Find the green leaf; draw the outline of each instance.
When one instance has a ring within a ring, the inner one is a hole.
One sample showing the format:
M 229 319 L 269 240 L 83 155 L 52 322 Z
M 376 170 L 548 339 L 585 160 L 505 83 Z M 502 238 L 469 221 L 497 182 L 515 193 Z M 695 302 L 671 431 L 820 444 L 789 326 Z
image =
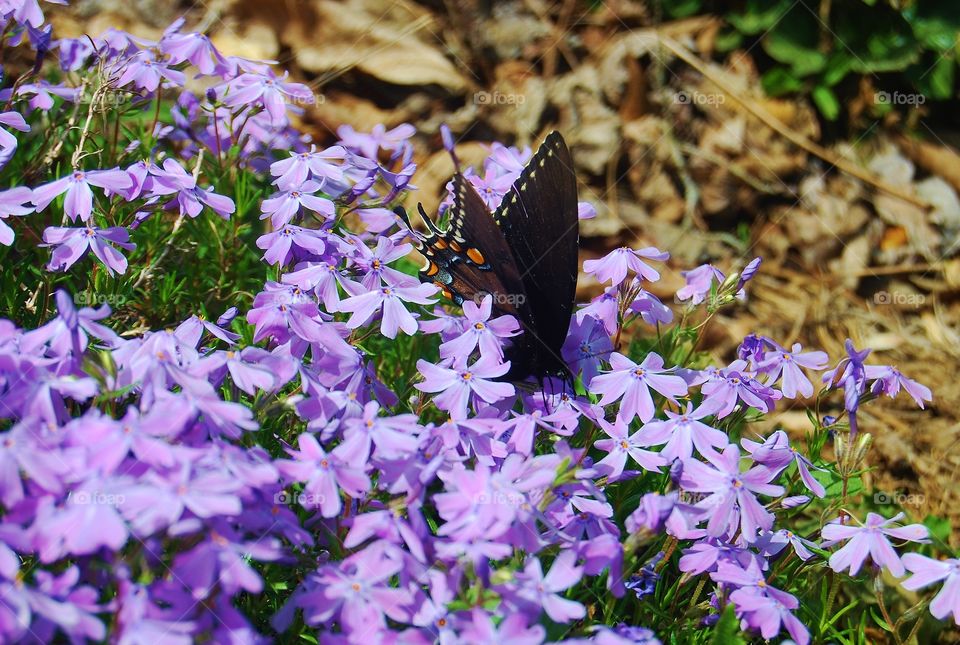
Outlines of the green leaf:
M 928 66 L 926 61 L 913 67 L 911 76 L 916 76 L 914 84 L 923 95 L 935 100 L 948 100 L 953 97 L 954 91 L 956 62 L 952 53 L 939 55 L 937 60 L 932 66 Z
M 733 51 L 742 45 L 744 39 L 742 33 L 734 29 L 725 28 L 720 31 L 717 36 L 714 45 L 717 51 L 721 53 L 725 53 Z
M 743 12 L 738 14 L 729 14 L 726 19 L 740 32 L 747 35 L 756 35 L 768 30 L 780 21 L 793 4 L 788 0 L 748 0 Z
M 787 68 L 778 66 L 770 69 L 762 76 L 761 81 L 762 86 L 767 95 L 774 96 L 780 96 L 791 93 L 800 92 L 804 87 L 803 81 L 796 76 Z
M 822 83 L 827 86 L 833 86 L 840 82 L 852 69 L 853 58 L 845 51 L 836 51 L 829 56 L 825 69 L 822 76 Z
M 944 542 L 948 541 L 952 533 L 952 528 L 950 519 L 929 515 L 923 519 L 923 523 L 928 529 L 933 537 L 938 540 Z
M 836 96 L 830 88 L 821 85 L 814 88 L 811 95 L 814 102 L 825 118 L 831 121 L 837 120 L 841 108 Z
M 920 42 L 914 37 L 911 27 L 899 13 L 887 7 L 878 7 L 870 11 L 850 12 L 838 12 L 835 23 L 832 27 L 835 34 L 836 48 L 849 54 L 852 60 L 851 65 L 852 70 L 863 73 L 902 71 L 919 59 L 921 52 Z
M 709 645 L 746 645 L 746 640 L 741 636 L 739 625 L 740 621 L 737 619 L 733 605 L 727 605 L 720 619 L 714 627 Z
M 676 19 L 688 17 L 701 11 L 702 5 L 702 0 L 672 0 L 670 1 L 661 3 L 666 13 L 671 17 Z
M 820 34 L 816 17 L 803 7 L 797 6 L 764 37 L 762 43 L 764 50 L 774 59 L 790 67 L 794 75 L 801 77 L 819 72 L 825 68 L 827 58 L 825 54 L 818 50 Z
M 902 16 L 910 26 L 914 35 L 924 46 L 939 52 L 945 51 L 955 47 L 957 34 L 960 30 L 960 14 L 957 10 L 955 0 L 926 0 L 912 3 L 902 11 Z

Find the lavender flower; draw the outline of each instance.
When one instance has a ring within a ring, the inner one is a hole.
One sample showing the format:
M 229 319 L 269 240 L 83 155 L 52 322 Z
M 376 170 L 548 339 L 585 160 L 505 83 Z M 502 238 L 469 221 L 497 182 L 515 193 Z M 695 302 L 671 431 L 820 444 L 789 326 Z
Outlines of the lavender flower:
M 65 193 L 64 210 L 67 216 L 74 222 L 78 217 L 85 222 L 89 220 L 93 210 L 93 194 L 90 185 L 104 188 L 107 192 L 120 193 L 132 186 L 132 180 L 124 170 L 116 169 L 87 171 L 75 170 L 71 175 L 33 189 L 33 201 L 38 211 L 45 209 L 57 196 Z
M 886 567 L 894 577 L 904 576 L 904 566 L 890 543 L 889 538 L 915 542 L 926 542 L 929 532 L 921 523 L 902 526 L 891 526 L 899 521 L 905 515 L 901 512 L 889 520 L 873 512 L 867 514 L 867 520 L 860 526 L 846 525 L 834 522 L 829 524 L 822 529 L 822 537 L 826 541 L 823 546 L 828 547 L 841 541 L 847 540 L 846 544 L 830 556 L 829 565 L 833 570 L 838 572 L 848 569 L 851 576 L 857 574 L 868 555 L 878 567 Z
M 663 360 L 658 354 L 650 352 L 639 366 L 622 354 L 616 352 L 611 355 L 611 371 L 593 378 L 590 385 L 590 392 L 602 395 L 599 405 L 604 406 L 621 399 L 617 420 L 623 423 L 629 423 L 634 417 L 639 416 L 642 422 L 646 422 L 653 418 L 655 410 L 650 388 L 676 404 L 675 397 L 687 395 L 687 384 L 681 377 L 670 374 L 671 369 L 665 369 Z
M 56 247 L 52 253 L 48 269 L 52 271 L 65 271 L 85 255 L 90 249 L 104 265 L 109 273 L 125 273 L 127 266 L 127 259 L 111 245 L 111 243 L 127 250 L 132 250 L 137 246 L 129 241 L 129 235 L 126 229 L 121 227 L 101 228 L 90 226 L 76 228 L 48 227 L 43 234 L 44 243 Z
M 930 614 L 943 621 L 952 613 L 955 624 L 960 625 L 960 559 L 952 558 L 937 560 L 915 553 L 908 553 L 903 556 L 901 562 L 912 575 L 902 581 L 901 585 L 906 589 L 913 591 L 923 588 L 940 581 L 945 581 L 942 587 L 930 604 Z

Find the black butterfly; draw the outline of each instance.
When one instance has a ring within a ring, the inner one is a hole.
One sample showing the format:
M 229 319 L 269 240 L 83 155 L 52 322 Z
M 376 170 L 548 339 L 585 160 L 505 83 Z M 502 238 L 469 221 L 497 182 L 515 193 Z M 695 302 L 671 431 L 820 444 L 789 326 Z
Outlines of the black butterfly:
M 413 230 L 402 208 L 396 211 L 413 233 L 416 245 L 427 261 L 419 275 L 422 282 L 435 283 L 449 299 L 460 305 L 466 300 L 478 302 L 487 294 L 492 295 L 495 311 L 513 316 L 520 322 L 524 333 L 516 338 L 507 355 L 512 367 L 504 379 L 519 381 L 531 375 L 539 378 L 556 375 L 570 378 L 569 370 L 561 357 L 561 348 L 566 337 L 573 308 L 578 271 L 578 195 L 571 155 L 561 135 L 553 131 L 545 140 L 494 213 L 490 212 L 471 184 L 459 172 L 453 179 L 454 200 L 446 229 L 441 231 L 428 217 L 420 204 L 418 209 L 426 224 L 427 235 Z

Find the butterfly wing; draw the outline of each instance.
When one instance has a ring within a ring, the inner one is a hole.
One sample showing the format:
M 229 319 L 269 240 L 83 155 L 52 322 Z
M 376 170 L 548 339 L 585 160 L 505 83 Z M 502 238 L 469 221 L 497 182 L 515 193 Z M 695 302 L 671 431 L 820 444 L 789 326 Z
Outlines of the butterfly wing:
M 492 294 L 495 308 L 502 314 L 509 314 L 532 323 L 532 316 L 517 305 L 527 301 L 520 273 L 503 233 L 495 223 L 493 217 L 471 184 L 462 175 L 458 174 L 453 178 L 454 202 L 450 210 L 449 221 L 445 230 L 439 230 L 421 210 L 428 232 L 426 236 L 414 231 L 415 245 L 427 260 L 419 275 L 421 281 L 434 283 L 443 290 L 445 295 L 460 306 L 466 299 L 478 302 L 487 294 Z M 398 212 L 412 232 L 413 230 L 402 210 Z
M 561 135 L 553 131 L 545 140 L 505 197 L 494 215 L 494 220 L 503 232 L 528 299 L 525 305 L 529 309 L 523 343 L 526 347 L 525 356 L 518 357 L 529 362 L 528 366 L 516 365 L 516 369 L 543 375 L 548 372 L 567 372 L 561 356 L 561 348 L 566 337 L 573 308 L 578 270 L 579 225 L 577 207 L 577 188 L 571 155 Z

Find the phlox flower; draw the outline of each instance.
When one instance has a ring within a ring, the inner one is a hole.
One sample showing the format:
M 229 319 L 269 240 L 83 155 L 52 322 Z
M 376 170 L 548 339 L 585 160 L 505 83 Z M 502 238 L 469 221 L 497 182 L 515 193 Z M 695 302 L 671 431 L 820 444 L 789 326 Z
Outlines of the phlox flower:
M 151 92 L 156 91 L 164 79 L 176 87 L 183 87 L 186 81 L 185 73 L 170 67 L 168 61 L 158 61 L 153 53 L 148 50 L 140 50 L 131 57 L 117 63 L 115 87 L 122 88 L 131 84 L 136 88 Z
M 811 475 L 810 468 L 822 469 L 814 467 L 811 461 L 792 446 L 786 433 L 782 431 L 775 431 L 761 443 L 752 441 L 748 439 L 742 439 L 741 442 L 744 448 L 758 464 L 764 465 L 777 473 L 781 472 L 792 463 L 796 463 L 801 480 L 807 488 L 818 497 L 824 497 L 826 492 L 824 487 Z
M 322 188 L 318 182 L 311 180 L 276 194 L 264 200 L 261 205 L 262 213 L 260 219 L 270 218 L 273 226 L 279 228 L 293 220 L 300 212 L 302 207 L 314 212 L 328 219 L 335 215 L 335 205 L 331 200 L 314 194 Z
M 680 272 L 686 281 L 685 286 L 678 290 L 676 296 L 679 301 L 690 300 L 692 305 L 698 305 L 703 302 L 710 293 L 714 283 L 721 284 L 725 278 L 723 273 L 710 264 L 705 264 L 691 270 Z
M 813 370 L 821 370 L 827 365 L 828 357 L 825 352 L 819 351 L 801 352 L 802 346 L 798 343 L 794 343 L 790 351 L 778 346 L 766 353 L 763 359 L 757 366 L 758 370 L 768 374 L 767 385 L 771 385 L 782 379 L 780 387 L 784 396 L 791 399 L 796 398 L 798 394 L 806 398 L 812 397 L 814 390 L 812 384 L 800 368 L 802 367 Z
M 562 348 L 562 355 L 574 374 L 580 374 L 584 384 L 588 386 L 593 378 L 599 373 L 601 361 L 605 360 L 613 350 L 613 345 L 609 335 L 601 322 L 592 316 L 577 316 L 571 323 L 570 331 Z
M 58 312 L 57 316 L 40 327 L 25 333 L 21 341 L 21 350 L 28 352 L 36 351 L 41 346 L 48 345 L 50 350 L 54 355 L 62 357 L 71 355 L 75 360 L 79 361 L 88 344 L 89 337 L 93 336 L 108 345 L 117 346 L 123 341 L 112 330 L 98 322 L 110 315 L 110 307 L 105 304 L 96 309 L 87 307 L 77 309 L 71 296 L 64 289 L 58 289 L 55 296 Z
M 234 201 L 229 197 L 215 193 L 210 189 L 204 189 L 198 186 L 196 178 L 185 170 L 178 162 L 171 158 L 167 158 L 164 162 L 162 169 L 153 168 L 155 183 L 152 187 L 154 195 L 164 195 L 175 194 L 181 216 L 187 215 L 195 219 L 200 213 L 204 205 L 208 206 L 223 219 L 228 219 L 236 209 Z
M 273 162 L 270 166 L 271 175 L 275 177 L 274 183 L 282 190 L 290 190 L 294 187 L 303 185 L 310 177 L 319 181 L 322 186 L 325 180 L 340 181 L 343 177 L 343 170 L 336 162 L 341 161 L 345 158 L 346 152 L 342 146 L 332 146 L 318 152 L 313 145 L 309 151 L 292 153 L 288 158 Z
M 6 164 L 12 156 L 18 145 L 17 137 L 1 127 L 0 130 L 0 156 L 3 160 L 0 167 Z M 14 111 L 0 112 L 0 125 L 5 125 L 21 132 L 29 132 L 31 129 L 22 115 Z
M 170 64 L 175 65 L 188 60 L 203 74 L 208 75 L 217 73 L 225 68 L 225 61 L 223 57 L 212 43 L 209 37 L 204 34 L 196 32 L 186 34 L 177 32 L 183 23 L 182 17 L 167 28 L 159 44 L 160 49 L 168 58 Z
M 751 561 L 745 568 L 731 561 L 721 561 L 711 576 L 715 581 L 736 587 L 730 596 L 746 628 L 759 631 L 765 640 L 772 639 L 782 628 L 786 628 L 791 637 L 797 645 L 808 645 L 810 638 L 807 629 L 791 612 L 799 607 L 799 602 L 793 595 L 770 586 L 756 561 Z
M 481 357 L 492 357 L 502 361 L 504 339 L 516 336 L 520 331 L 520 327 L 514 316 L 504 315 L 491 319 L 493 296 L 488 294 L 478 304 L 472 301 L 464 301 L 462 306 L 464 317 L 463 332 L 440 345 L 441 358 L 464 357 L 468 356 L 479 347 Z
M 409 244 L 397 244 L 390 237 L 380 236 L 374 249 L 370 249 L 363 241 L 358 238 L 350 236 L 346 238 L 353 242 L 350 248 L 352 252 L 350 258 L 362 275 L 360 282 L 367 289 L 374 290 L 383 286 L 396 287 L 415 287 L 419 284 L 416 278 L 390 267 L 388 264 L 408 255 L 413 247 Z
M 43 234 L 44 244 L 57 247 L 52 250 L 51 259 L 47 267 L 49 271 L 65 271 L 85 255 L 91 249 L 112 276 L 114 272 L 121 274 L 125 273 L 128 264 L 126 258 L 111 245 L 113 244 L 127 250 L 133 250 L 137 246 L 130 242 L 128 230 L 120 226 L 103 229 L 91 226 L 73 228 L 65 227 L 48 227 Z
M 693 411 L 692 403 L 688 402 L 684 413 L 676 413 L 666 410 L 667 421 L 653 420 L 645 423 L 637 434 L 637 440 L 647 446 L 665 444 L 659 454 L 669 462 L 679 459 L 687 459 L 692 456 L 694 446 L 703 455 L 726 446 L 729 442 L 725 433 L 702 422 L 701 419 L 715 414 L 715 410 L 710 404 L 703 404 Z
M 591 317 L 601 322 L 607 334 L 611 336 L 616 333 L 619 323 L 619 287 L 606 287 L 603 293 L 593 298 L 590 303 L 578 309 L 575 315 L 575 320 L 582 324 L 585 317 Z
M 14 187 L 0 192 L 0 244 L 11 246 L 15 237 L 14 231 L 4 220 L 11 216 L 23 216 L 34 212 L 34 208 L 31 204 L 33 199 L 33 192 L 28 187 Z
M 888 520 L 878 514 L 870 512 L 862 525 L 846 525 L 835 522 L 826 525 L 821 532 L 824 541 L 824 548 L 845 540 L 846 544 L 830 556 L 829 565 L 836 573 L 849 569 L 849 574 L 855 576 L 868 556 L 879 567 L 886 567 L 894 577 L 902 577 L 905 572 L 904 566 L 890 543 L 889 538 L 913 542 L 928 542 L 928 529 L 920 524 L 892 526 L 905 516 L 902 512 Z
M 298 263 L 294 271 L 284 274 L 282 278 L 283 283 L 293 285 L 305 292 L 312 290 L 328 312 L 336 312 L 341 301 L 338 285 L 346 287 L 350 285 L 350 290 L 356 289 L 355 284 L 343 275 L 336 265 L 328 262 L 308 262 Z
M 323 254 L 326 249 L 325 235 L 320 232 L 291 224 L 286 224 L 277 230 L 260 236 L 256 242 L 257 247 L 265 250 L 262 260 L 272 265 L 276 264 L 283 265 L 289 262 L 294 253 L 294 247 L 311 254 L 318 256 Z
M 529 557 L 522 573 L 517 575 L 520 587 L 516 594 L 517 598 L 543 610 L 555 622 L 564 623 L 582 618 L 586 612 L 582 604 L 562 597 L 559 593 L 575 585 L 582 578 L 583 568 L 576 565 L 576 555 L 571 551 L 562 551 L 554 561 L 548 573 L 544 575 L 538 557 Z
M 907 553 L 902 558 L 902 562 L 911 575 L 900 583 L 904 588 L 913 591 L 923 588 L 940 581 L 944 582 L 942 587 L 930 603 L 930 613 L 939 620 L 944 620 L 952 613 L 955 624 L 960 625 L 960 559 L 952 558 L 937 560 L 916 553 Z
M 715 407 L 717 417 L 722 418 L 733 412 L 739 402 L 767 413 L 773 409 L 776 400 L 782 399 L 782 393 L 761 383 L 745 370 L 746 362 L 738 359 L 725 368 L 707 372 L 706 380 L 701 389 L 705 402 Z
M 492 211 L 498 207 L 504 196 L 511 188 L 516 178 L 514 175 L 506 175 L 498 176 L 497 172 L 493 169 L 488 167 L 483 177 L 476 175 L 471 175 L 468 179 L 488 208 Z
M 490 613 L 480 608 L 475 608 L 470 615 L 470 622 L 461 629 L 460 634 L 461 641 L 481 645 L 504 645 L 508 642 L 512 645 L 541 645 L 546 635 L 544 627 L 538 624 L 530 625 L 524 613 L 512 613 L 506 616 L 499 624 L 495 623 Z
M 256 104 L 262 105 L 270 118 L 272 125 L 276 126 L 286 122 L 287 101 L 309 104 L 315 101 L 313 93 L 305 84 L 286 82 L 287 74 L 279 79 L 269 69 L 267 73 L 246 72 L 228 82 L 228 88 L 223 97 L 224 104 L 232 108 L 245 107 Z
M 629 456 L 646 471 L 660 472 L 660 467 L 668 463 L 660 454 L 643 449 L 642 446 L 648 446 L 638 432 L 628 435 L 629 425 L 619 420 L 612 424 L 598 418 L 597 423 L 609 438 L 596 441 L 594 445 L 599 449 L 609 454 L 594 465 L 602 473 L 607 474 L 611 481 L 619 478 L 622 474 Z
M 688 491 L 706 493 L 707 497 L 695 505 L 703 511 L 708 519 L 707 534 L 714 537 L 733 533 L 738 526 L 746 539 L 752 540 L 760 529 L 769 530 L 773 524 L 773 515 L 757 500 L 757 495 L 777 496 L 783 494 L 784 490 L 782 486 L 770 483 L 776 476 L 774 472 L 763 466 L 754 466 L 741 473 L 739 448 L 734 444 L 730 444 L 720 453 L 708 452 L 703 455 L 709 463 L 704 463 L 694 459 L 687 459 L 682 462 L 680 485 Z
M 424 381 L 414 386 L 422 392 L 440 393 L 433 399 L 438 408 L 448 411 L 455 418 L 465 418 L 471 398 L 493 403 L 514 395 L 515 391 L 513 384 L 492 380 L 509 372 L 510 362 L 498 363 L 494 358 L 482 357 L 472 365 L 458 368 L 432 364 L 422 359 L 417 362 L 418 371 L 424 376 Z
M 413 335 L 417 330 L 417 321 L 404 306 L 404 302 L 426 305 L 435 303 L 429 298 L 436 293 L 436 286 L 429 284 L 421 284 L 414 287 L 381 287 L 344 299 L 339 305 L 339 311 L 353 314 L 347 322 L 347 327 L 354 329 L 365 324 L 379 312 L 382 312 L 380 330 L 383 335 L 389 338 L 395 338 L 399 329 L 408 335 Z
M 131 187 L 132 181 L 129 175 L 118 167 L 114 169 L 86 171 L 76 170 L 70 175 L 33 189 L 33 201 L 38 211 L 44 210 L 57 196 L 66 193 L 63 212 L 74 222 L 78 217 L 85 222 L 90 218 L 93 208 L 93 193 L 90 186 L 96 186 L 110 193 L 119 194 Z
M 388 131 L 382 124 L 376 124 L 369 134 L 356 132 L 350 125 L 342 125 L 338 127 L 337 132 L 341 145 L 360 154 L 368 159 L 376 160 L 379 149 L 395 152 L 401 151 L 408 145 L 408 139 L 414 135 L 416 131 L 412 125 L 403 123 Z
M 645 280 L 652 282 L 659 280 L 660 274 L 640 258 L 644 258 L 659 261 L 665 261 L 669 258 L 669 254 L 652 247 L 635 250 L 628 247 L 620 247 L 602 258 L 584 261 L 583 268 L 585 273 L 593 275 L 602 283 L 609 281 L 615 286 L 621 285 L 630 270 Z
M 670 324 L 673 320 L 673 311 L 658 298 L 653 294 L 643 289 L 637 289 L 637 294 L 633 301 L 627 306 L 629 311 L 639 316 L 647 324 L 654 327 L 660 324 Z M 636 277 L 633 282 L 637 282 Z
M 375 400 L 365 404 L 362 416 L 343 420 L 343 440 L 338 448 L 342 453 L 344 459 L 355 464 L 367 462 L 374 448 L 378 457 L 385 459 L 397 459 L 405 457 L 416 451 L 419 443 L 417 435 L 420 431 L 416 416 L 411 414 L 404 414 L 385 417 L 380 415 L 380 405 Z
M 875 379 L 870 390 L 875 394 L 884 394 L 892 398 L 896 397 L 902 387 L 922 410 L 925 406 L 923 402 L 932 400 L 932 394 L 930 389 L 914 380 L 906 377 L 894 366 L 881 366 L 865 365 L 864 369 L 866 379 L 871 380 Z
M 629 423 L 634 417 L 639 416 L 642 422 L 646 422 L 653 418 L 655 410 L 650 388 L 676 404 L 675 397 L 686 395 L 688 390 L 686 382 L 681 378 L 670 373 L 673 369 L 665 369 L 663 359 L 656 353 L 650 352 L 639 365 L 620 353 L 614 352 L 610 357 L 611 371 L 592 378 L 589 388 L 591 392 L 602 395 L 599 405 L 604 406 L 622 399 L 617 418 L 621 423 Z
M 318 508 L 322 516 L 328 518 L 337 516 L 343 507 L 340 490 L 355 498 L 361 497 L 370 487 L 370 479 L 359 467 L 348 465 L 342 458 L 342 451 L 338 448 L 328 453 L 322 448 L 316 438 L 311 433 L 302 433 L 298 440 L 299 450 L 287 449 L 294 459 L 277 461 L 277 466 L 281 474 L 293 481 L 306 482 L 301 497 L 302 505 L 308 508 Z

